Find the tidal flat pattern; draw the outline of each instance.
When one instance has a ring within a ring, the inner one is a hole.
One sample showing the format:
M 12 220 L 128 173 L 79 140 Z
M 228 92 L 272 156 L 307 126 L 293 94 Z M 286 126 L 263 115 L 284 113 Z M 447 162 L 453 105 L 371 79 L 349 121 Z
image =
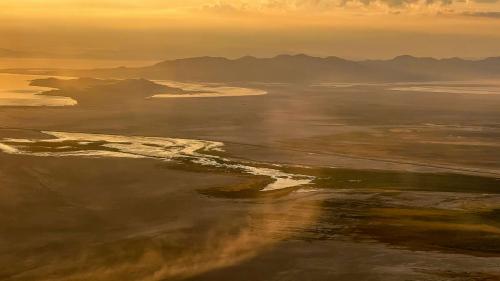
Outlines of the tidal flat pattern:
M 272 181 L 264 187 L 261 191 L 269 191 L 306 185 L 312 182 L 313 177 L 303 175 L 286 173 L 274 168 L 264 167 L 255 163 L 239 163 L 210 153 L 222 151 L 223 143 L 211 141 L 186 139 L 170 138 L 93 134 L 43 131 L 52 138 L 45 139 L 20 139 L 6 138 L 0 141 L 0 150 L 6 153 L 13 154 L 53 157 L 112 157 L 135 158 L 151 158 L 163 161 L 182 160 L 195 164 L 223 169 L 270 178 Z

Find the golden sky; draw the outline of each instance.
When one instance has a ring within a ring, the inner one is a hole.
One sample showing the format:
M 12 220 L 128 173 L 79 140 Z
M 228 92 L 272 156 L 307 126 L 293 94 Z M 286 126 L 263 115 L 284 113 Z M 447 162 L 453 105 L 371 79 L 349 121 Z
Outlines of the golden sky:
M 17 51 L 34 56 L 64 56 L 90 58 L 157 59 L 207 55 L 234 57 L 246 55 L 270 56 L 282 53 L 305 53 L 322 56 L 333 55 L 349 58 L 385 58 L 403 54 L 422 56 L 449 57 L 454 56 L 469 57 L 500 56 L 500 3 L 496 0 L 276 0 L 235 1 L 165 0 L 17 0 L 13 1 L 0 1 L 0 48 Z

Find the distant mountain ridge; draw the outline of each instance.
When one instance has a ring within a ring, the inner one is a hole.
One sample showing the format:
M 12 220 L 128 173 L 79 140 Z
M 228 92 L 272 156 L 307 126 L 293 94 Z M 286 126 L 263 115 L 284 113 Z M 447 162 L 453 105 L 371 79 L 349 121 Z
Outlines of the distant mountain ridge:
M 322 82 L 399 82 L 451 80 L 494 79 L 500 78 L 500 57 L 492 57 L 479 60 L 469 60 L 458 58 L 437 59 L 428 57 L 417 57 L 406 55 L 399 56 L 388 60 L 375 60 L 353 61 L 332 56 L 328 57 L 315 57 L 303 54 L 297 55 L 280 55 L 270 58 L 259 58 L 247 56 L 236 59 L 229 59 L 221 57 L 202 57 L 168 60 L 149 66 L 132 68 L 126 67 L 72 71 L 68 71 L 73 75 L 90 77 L 163 79 L 185 81 L 214 82 L 272 82 L 299 83 Z

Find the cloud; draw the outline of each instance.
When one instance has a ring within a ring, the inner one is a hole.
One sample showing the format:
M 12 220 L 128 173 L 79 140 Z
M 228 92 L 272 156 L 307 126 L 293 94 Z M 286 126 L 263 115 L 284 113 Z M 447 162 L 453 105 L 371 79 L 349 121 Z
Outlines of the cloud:
M 233 14 L 238 14 L 249 11 L 249 7 L 245 3 L 241 3 L 237 5 L 220 1 L 217 2 L 209 4 L 204 4 L 201 9 L 203 11 L 212 13 Z
M 263 11 L 280 11 L 284 12 L 295 11 L 312 11 L 327 12 L 336 9 L 348 7 L 384 7 L 401 10 L 418 7 L 422 8 L 429 7 L 443 7 L 455 4 L 463 4 L 466 0 L 271 0 L 239 1 L 219 0 L 203 6 L 205 11 L 220 12 L 234 12 L 239 11 L 247 12 L 252 11 L 256 12 Z M 500 0 L 473 0 L 469 3 L 494 4 Z
M 455 0 L 342 0 L 341 4 L 345 6 L 351 3 L 360 3 L 366 6 L 372 5 L 385 6 L 392 8 L 402 8 L 414 6 L 446 6 L 452 4 Z
M 312 9 L 316 10 L 336 7 L 339 6 L 339 1 L 325 0 L 263 0 L 259 1 L 215 1 L 212 3 L 202 5 L 202 10 L 212 12 L 221 12 L 225 13 L 230 12 L 246 12 L 279 11 L 310 10 Z

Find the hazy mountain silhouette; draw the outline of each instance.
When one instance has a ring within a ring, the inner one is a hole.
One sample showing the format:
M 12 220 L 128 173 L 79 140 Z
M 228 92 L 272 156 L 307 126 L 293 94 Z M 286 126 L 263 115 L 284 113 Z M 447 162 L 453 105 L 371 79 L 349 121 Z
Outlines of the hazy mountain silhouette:
M 493 57 L 480 60 L 466 60 L 459 58 L 454 58 L 438 59 L 427 57 L 418 58 L 413 56 L 403 55 L 390 60 L 381 60 L 365 61 L 361 64 L 383 71 L 387 73 L 392 72 L 397 72 L 404 73 L 410 77 L 413 77 L 417 80 L 457 80 L 479 78 L 498 78 L 500 75 L 500 57 Z
M 64 73 L 77 76 L 102 77 L 159 79 L 199 81 L 210 82 L 300 82 L 388 82 L 483 79 L 500 77 L 500 57 L 493 57 L 480 60 L 467 60 L 459 58 L 436 59 L 424 57 L 420 58 L 407 55 L 399 56 L 389 60 L 377 60 L 351 61 L 336 57 L 315 57 L 302 54 L 298 55 L 281 55 L 270 58 L 257 58 L 248 56 L 237 59 L 230 59 L 219 57 L 198 57 L 163 61 L 152 66 L 133 68 L 124 67 L 104 69 L 64 71 Z M 55 71 L 47 74 L 60 74 L 62 71 Z

